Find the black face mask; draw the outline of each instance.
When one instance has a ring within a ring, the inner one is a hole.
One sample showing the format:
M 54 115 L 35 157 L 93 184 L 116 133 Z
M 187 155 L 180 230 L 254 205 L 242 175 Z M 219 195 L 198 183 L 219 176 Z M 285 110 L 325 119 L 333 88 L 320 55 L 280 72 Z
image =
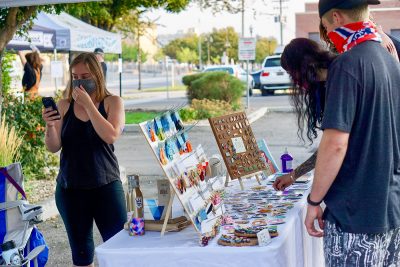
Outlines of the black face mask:
M 95 91 L 96 89 L 96 85 L 94 80 L 92 79 L 79 79 L 77 80 L 73 80 L 72 82 L 73 88 L 78 87 L 79 89 L 81 84 L 82 86 L 89 95 Z

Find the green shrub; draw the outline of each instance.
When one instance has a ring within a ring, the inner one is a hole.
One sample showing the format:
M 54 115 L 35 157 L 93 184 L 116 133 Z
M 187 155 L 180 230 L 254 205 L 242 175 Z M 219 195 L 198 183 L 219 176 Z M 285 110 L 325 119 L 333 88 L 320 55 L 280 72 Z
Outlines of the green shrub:
M 6 52 L 4 52 L 1 64 L 2 78 L 2 91 L 4 95 L 8 93 L 10 93 L 9 92 L 11 88 L 11 83 L 12 79 L 10 75 L 10 74 L 12 67 L 12 61 L 14 60 L 15 56 L 14 54 Z
M 180 111 L 180 115 L 183 121 L 187 121 L 196 120 L 206 119 L 218 116 L 221 116 L 230 113 L 234 111 L 232 105 L 227 102 L 219 100 L 212 100 L 204 99 L 200 100 L 196 99 L 193 99 L 190 108 L 185 108 Z
M 182 120 L 185 121 L 190 121 L 197 120 L 197 111 L 194 109 L 190 107 L 186 108 L 182 108 L 179 112 L 179 114 Z
M 188 96 L 189 100 L 198 99 L 221 100 L 227 102 L 231 104 L 235 104 L 239 103 L 245 88 L 244 84 L 238 79 L 224 72 L 210 72 L 208 73 L 204 73 L 197 78 L 191 81 L 188 87 Z
M 207 73 L 196 73 L 198 74 L 193 74 L 184 76 L 182 79 L 182 83 L 187 86 L 190 87 L 192 82 L 197 79 L 201 77 L 205 74 Z
M 7 122 L 10 126 L 14 126 L 19 133 L 23 140 L 20 150 L 20 157 L 25 176 L 28 178 L 38 179 L 49 178 L 53 179 L 57 171 L 58 161 L 58 157 L 52 153 L 48 152 L 45 146 L 44 140 L 45 130 L 45 124 L 41 116 L 42 108 L 41 97 L 31 100 L 26 96 L 24 101 L 21 97 L 17 97 L 11 94 L 6 94 L 4 98 L 2 113 L 4 114 Z

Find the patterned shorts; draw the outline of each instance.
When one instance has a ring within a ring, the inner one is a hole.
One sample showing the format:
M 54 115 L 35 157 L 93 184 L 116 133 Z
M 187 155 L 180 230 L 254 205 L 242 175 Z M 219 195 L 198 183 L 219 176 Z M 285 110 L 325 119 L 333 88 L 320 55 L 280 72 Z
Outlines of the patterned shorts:
M 326 266 L 333 267 L 400 267 L 400 228 L 393 229 L 386 233 L 374 234 L 357 234 L 344 232 L 335 224 L 325 220 L 324 237 L 324 253 Z

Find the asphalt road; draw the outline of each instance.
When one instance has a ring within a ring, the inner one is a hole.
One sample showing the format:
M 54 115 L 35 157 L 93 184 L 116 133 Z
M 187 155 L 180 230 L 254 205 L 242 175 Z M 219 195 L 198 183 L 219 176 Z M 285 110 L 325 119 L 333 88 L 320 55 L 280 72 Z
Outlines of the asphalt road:
M 178 107 L 185 106 L 188 102 L 185 91 L 173 91 L 169 93 L 169 98 L 167 98 L 167 93 L 165 90 L 164 92 L 144 93 L 139 94 L 137 93 L 132 95 L 134 99 L 126 99 L 124 102 L 126 109 L 158 110 L 165 110 Z M 253 96 L 250 97 L 250 112 L 264 107 L 279 108 L 290 108 L 289 96 L 284 94 L 278 94 L 271 96 L 261 96 L 260 91 L 258 90 L 254 90 Z M 242 103 L 243 107 L 247 107 L 247 101 L 246 97 L 242 97 Z
M 149 88 L 163 88 L 163 87 L 167 88 L 167 83 L 170 89 L 174 83 L 175 86 L 182 85 L 182 82 L 181 82 L 183 75 L 174 76 L 174 82 L 172 81 L 172 77 L 168 77 L 168 84 L 165 74 L 143 74 L 141 80 L 141 87 L 144 92 Z M 122 74 L 122 86 L 124 95 L 129 95 L 133 93 L 138 90 L 139 82 L 137 75 L 133 76 L 132 74 Z M 113 79 L 107 82 L 107 88 L 111 91 L 116 94 L 119 92 L 119 79 Z

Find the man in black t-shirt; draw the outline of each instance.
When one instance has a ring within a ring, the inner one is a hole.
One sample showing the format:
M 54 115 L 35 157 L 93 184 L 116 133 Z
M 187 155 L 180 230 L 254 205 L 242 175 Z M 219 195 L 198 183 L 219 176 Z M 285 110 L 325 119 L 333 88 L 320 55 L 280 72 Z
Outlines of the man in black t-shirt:
M 107 70 L 107 66 L 104 60 L 104 53 L 103 49 L 99 48 L 96 48 L 94 51 L 94 52 L 96 55 L 96 57 L 100 63 L 102 67 L 103 72 L 105 80 L 106 80 Z
M 331 40 L 340 54 L 330 66 L 326 86 L 326 101 L 322 127 L 324 131 L 319 148 L 312 191 L 308 197 L 308 207 L 305 225 L 310 235 L 317 237 L 324 237 L 324 252 L 327 266 L 399 266 L 400 261 L 400 204 L 400 64 L 380 45 L 381 39 L 374 24 L 368 21 L 369 15 L 368 4 L 380 4 L 375 0 L 319 0 L 319 14 Z M 324 232 L 316 230 L 314 223 L 316 219 Z M 319 205 L 324 200 L 326 207 L 324 213 Z

